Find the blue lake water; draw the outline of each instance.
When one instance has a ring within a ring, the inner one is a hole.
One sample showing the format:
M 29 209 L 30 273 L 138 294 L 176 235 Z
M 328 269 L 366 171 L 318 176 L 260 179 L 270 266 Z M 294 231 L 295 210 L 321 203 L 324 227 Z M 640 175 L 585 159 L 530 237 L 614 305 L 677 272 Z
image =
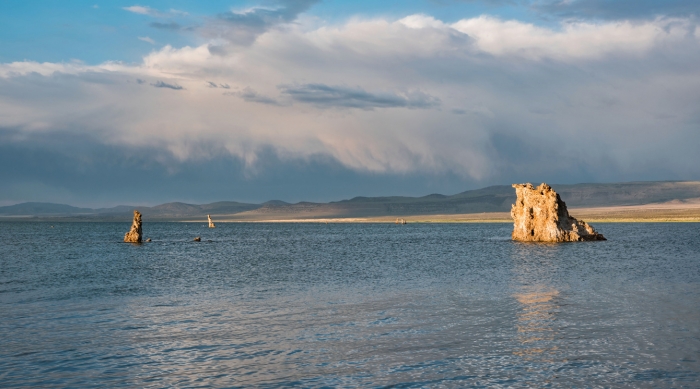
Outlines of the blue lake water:
M 144 223 L 144 234 L 154 242 L 136 245 L 119 242 L 131 223 L 0 223 L 0 386 L 5 387 L 580 387 L 700 387 L 700 223 L 596 224 L 609 241 L 560 244 L 526 244 L 509 241 L 512 224 L 326 224 L 222 223 L 209 230 L 204 223 Z

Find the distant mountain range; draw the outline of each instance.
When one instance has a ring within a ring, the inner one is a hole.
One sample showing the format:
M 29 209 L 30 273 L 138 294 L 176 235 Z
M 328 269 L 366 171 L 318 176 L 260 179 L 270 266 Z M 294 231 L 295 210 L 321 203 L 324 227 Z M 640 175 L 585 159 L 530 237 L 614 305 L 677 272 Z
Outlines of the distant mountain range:
M 325 203 L 300 202 L 293 204 L 275 200 L 260 204 L 254 204 L 226 201 L 200 205 L 175 202 L 152 207 L 138 206 L 122 206 L 95 209 L 75 207 L 61 204 L 31 202 L 0 207 L 0 218 L 42 218 L 76 220 L 128 220 L 135 208 L 140 210 L 145 220 L 202 220 L 208 214 L 220 219 L 224 217 L 230 220 L 260 220 L 392 216 L 460 214 L 509 211 L 515 199 L 514 189 L 509 184 L 468 191 L 450 196 L 435 194 L 419 197 L 357 197 L 347 200 Z M 660 182 L 639 182 L 596 184 L 552 185 L 569 207 L 601 207 L 631 205 L 638 205 L 700 199 L 700 181 L 664 181 Z

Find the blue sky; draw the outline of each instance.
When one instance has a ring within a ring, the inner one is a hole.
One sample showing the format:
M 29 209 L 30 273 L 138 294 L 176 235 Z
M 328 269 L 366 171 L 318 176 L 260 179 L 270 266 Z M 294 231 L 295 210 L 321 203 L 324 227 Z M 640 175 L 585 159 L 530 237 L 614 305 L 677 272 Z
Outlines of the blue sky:
M 230 200 L 261 202 L 269 199 L 327 201 L 358 196 L 448 194 L 489 185 L 528 181 L 558 183 L 700 179 L 696 153 L 700 146 L 700 5 L 697 1 L 599 0 L 418 0 L 392 1 L 288 0 L 242 1 L 6 1 L 0 7 L 0 163 L 11 168 L 0 171 L 0 206 L 26 201 L 47 201 L 94 206 Z

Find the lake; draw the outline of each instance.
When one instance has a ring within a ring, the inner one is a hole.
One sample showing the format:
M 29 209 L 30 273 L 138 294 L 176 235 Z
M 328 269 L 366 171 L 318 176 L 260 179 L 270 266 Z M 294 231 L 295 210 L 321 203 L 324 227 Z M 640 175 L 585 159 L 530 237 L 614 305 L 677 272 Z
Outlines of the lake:
M 120 243 L 131 223 L 76 223 L 0 222 L 0 387 L 401 387 L 631 387 L 700 388 L 700 223 L 594 224 L 609 241 L 555 244 L 525 244 L 510 241 L 511 224 L 406 224 L 217 223 L 217 229 L 206 228 L 206 223 L 145 223 L 142 230 L 153 242 L 139 245 Z

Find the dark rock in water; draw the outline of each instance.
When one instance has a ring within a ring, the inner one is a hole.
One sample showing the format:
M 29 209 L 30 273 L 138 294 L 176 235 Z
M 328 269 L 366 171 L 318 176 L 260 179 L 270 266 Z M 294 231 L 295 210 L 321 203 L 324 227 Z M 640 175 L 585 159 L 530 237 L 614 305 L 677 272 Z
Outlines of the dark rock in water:
M 201 237 L 195 237 L 194 240 L 195 242 L 199 242 L 201 241 Z
M 514 228 L 511 239 L 518 241 L 559 242 L 606 240 L 603 235 L 598 233 L 589 225 L 570 216 L 565 203 L 555 191 L 548 185 L 544 183 L 535 188 L 531 183 L 525 184 L 513 184 L 517 197 L 516 202 L 512 205 L 511 214 L 514 221 Z
M 142 221 L 141 214 L 138 210 L 134 210 L 134 216 L 131 228 L 131 230 L 125 234 L 124 242 L 133 243 L 142 243 Z

